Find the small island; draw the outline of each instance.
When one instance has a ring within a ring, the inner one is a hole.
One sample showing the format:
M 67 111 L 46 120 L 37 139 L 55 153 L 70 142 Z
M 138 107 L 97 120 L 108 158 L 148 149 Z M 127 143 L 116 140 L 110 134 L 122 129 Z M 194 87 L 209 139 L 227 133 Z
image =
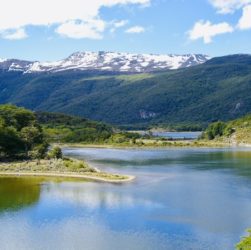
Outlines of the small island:
M 37 176 L 60 177 L 80 178 L 90 180 L 115 183 L 131 181 L 135 177 L 124 175 L 114 174 L 103 172 L 90 166 L 85 161 L 64 157 L 60 147 L 51 147 L 45 134 L 43 129 L 39 123 L 35 114 L 31 111 L 11 105 L 0 105 L 0 176 Z

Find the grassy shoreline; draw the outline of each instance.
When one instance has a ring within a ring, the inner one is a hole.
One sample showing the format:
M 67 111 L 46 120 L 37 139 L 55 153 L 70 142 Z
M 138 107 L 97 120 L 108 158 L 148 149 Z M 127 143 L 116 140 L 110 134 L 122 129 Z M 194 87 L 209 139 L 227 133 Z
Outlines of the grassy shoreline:
M 96 181 L 114 183 L 119 183 L 128 182 L 134 180 L 135 178 L 134 176 L 114 174 L 103 172 L 95 168 L 90 167 L 87 163 L 79 160 L 71 159 L 64 160 L 64 159 L 55 159 L 51 160 L 40 160 L 13 162 L 6 162 L 0 163 L 0 176 L 29 176 L 52 177 L 65 177 L 82 179 Z
M 77 143 L 57 143 L 53 145 L 59 146 L 63 148 L 71 147 L 74 148 L 97 148 L 118 149 L 152 149 L 157 148 L 155 149 L 168 148 L 197 148 L 195 147 L 202 148 L 216 148 L 231 147 L 235 146 L 236 147 L 251 147 L 251 145 L 232 145 L 229 143 L 222 142 L 208 141 L 170 141 L 162 143 L 161 141 L 156 143 L 142 142 L 145 143 L 140 145 L 136 144 L 105 144 L 107 143 L 101 144 Z

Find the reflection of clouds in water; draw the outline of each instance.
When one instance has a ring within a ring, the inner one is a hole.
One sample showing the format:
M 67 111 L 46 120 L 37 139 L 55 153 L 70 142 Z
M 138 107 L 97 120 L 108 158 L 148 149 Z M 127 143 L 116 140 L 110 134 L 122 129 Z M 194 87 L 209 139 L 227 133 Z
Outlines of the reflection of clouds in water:
M 34 227 L 24 219 L 15 219 L 15 233 L 13 233 L 13 220 L 1 219 L 0 235 L 4 236 L 0 242 L 0 246 L 1 250 L 48 250 L 52 250 L 56 249 L 65 250 L 78 250 L 82 249 L 95 250 L 158 250 L 191 249 L 201 249 L 214 250 L 221 249 L 212 244 L 199 242 L 194 239 L 187 236 L 178 237 L 174 235 L 168 235 L 157 233 L 153 231 L 128 231 L 120 232 L 114 231 L 100 223 L 98 224 L 94 224 L 89 220 L 82 221 L 79 219 L 70 219 L 52 224 L 53 222 L 40 225 L 39 227 Z
M 55 183 L 51 183 L 46 185 L 42 192 L 41 196 L 48 200 L 72 203 L 79 206 L 84 206 L 90 209 L 97 209 L 101 207 L 105 207 L 111 209 L 116 209 L 121 207 L 126 208 L 132 208 L 136 207 L 141 206 L 152 208 L 156 208 L 162 206 L 159 204 L 143 198 L 135 197 L 131 194 L 128 194 L 124 192 L 118 192 L 120 191 L 115 189 L 120 187 L 113 187 L 113 186 L 106 188 L 99 183 L 82 183 L 84 184 L 76 183 L 63 183 L 59 184 Z
M 159 150 L 161 149 L 156 150 L 146 149 L 109 149 L 103 148 L 99 149 L 95 148 L 96 149 L 90 148 L 73 148 L 75 149 L 67 148 L 69 149 L 64 149 L 64 153 L 67 155 L 72 155 L 84 158 L 91 160 L 93 159 L 98 160 L 96 159 L 117 160 L 122 160 L 128 161 L 130 158 L 130 161 L 140 161 L 143 159 L 150 159 L 171 158 L 179 158 L 181 155 L 189 153 L 186 149 L 180 150 L 167 149 Z
M 248 165 L 249 158 L 245 155 L 245 162 L 243 162 L 244 157 L 236 153 L 229 152 L 224 149 L 193 149 L 149 151 L 145 150 L 128 150 L 80 149 L 81 157 L 112 169 L 116 172 L 125 171 L 138 176 L 134 182 L 122 185 L 114 185 L 101 183 L 85 182 L 44 183 L 38 205 L 25 211 L 0 216 L 0 250 L 25 249 L 29 250 L 52 249 L 123 250 L 136 250 L 147 249 L 151 250 L 202 249 L 211 250 L 233 249 L 235 244 L 246 228 L 251 225 L 251 204 L 250 200 L 251 190 L 250 180 L 235 174 L 229 169 L 229 165 L 243 168 Z M 120 159 L 129 166 L 122 168 L 123 164 L 107 164 L 105 159 Z M 133 165 L 138 162 L 138 167 Z M 95 159 L 101 159 L 98 163 Z M 169 167 L 164 168 L 165 164 Z
M 179 159 L 185 156 L 193 154 L 204 154 L 216 152 L 235 152 L 235 149 L 227 149 L 221 148 L 223 149 L 205 148 L 174 148 L 152 149 L 119 149 L 97 148 L 66 148 L 62 150 L 66 154 L 73 155 L 81 157 L 85 157 L 89 159 L 109 159 L 126 160 L 130 159 L 130 160 L 153 159 L 169 158 L 172 159 Z
M 181 174 L 171 182 L 167 183 L 168 189 L 164 183 L 160 184 L 158 190 L 164 190 L 165 196 L 161 194 L 158 195 L 158 199 L 162 199 L 164 204 L 169 204 L 169 210 L 174 211 L 174 214 L 168 212 L 160 213 L 153 215 L 153 218 L 158 220 L 176 223 L 189 224 L 208 232 L 213 233 L 239 234 L 243 230 L 251 225 L 251 216 L 250 218 L 251 205 L 249 197 L 250 189 L 244 182 L 240 182 L 239 179 L 234 176 L 228 176 L 220 172 L 205 171 L 197 172 L 192 171 Z

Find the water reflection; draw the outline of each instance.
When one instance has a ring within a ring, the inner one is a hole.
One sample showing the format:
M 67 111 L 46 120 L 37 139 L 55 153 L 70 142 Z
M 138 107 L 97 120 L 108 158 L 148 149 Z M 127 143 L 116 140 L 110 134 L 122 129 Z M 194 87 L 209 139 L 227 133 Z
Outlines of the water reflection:
M 18 178 L 1 178 L 0 176 L 0 213 L 1 211 L 12 210 L 16 210 L 31 206 L 35 204 L 39 201 L 40 195 L 40 183 L 35 180 L 31 178 L 32 179 Z
M 213 149 L 209 148 L 201 149 L 197 148 L 191 149 L 184 149 L 179 149 L 149 150 L 129 150 L 95 149 L 96 150 L 88 149 L 78 149 L 76 150 L 66 149 L 67 154 L 90 160 L 95 164 L 109 166 L 119 169 L 118 167 L 138 169 L 142 169 L 142 167 L 148 167 L 148 171 L 152 173 L 157 171 L 156 166 L 165 168 L 175 166 L 186 166 L 186 168 L 192 168 L 200 170 L 229 170 L 234 171 L 239 175 L 251 178 L 251 151 L 245 148 L 241 149 Z
M 50 183 L 49 187 L 44 189 L 42 193 L 43 196 L 54 201 L 60 200 L 61 202 L 74 204 L 75 205 L 80 206 L 86 209 L 117 209 L 123 208 L 124 209 L 132 209 L 139 206 L 146 207 L 150 207 L 151 209 L 161 207 L 161 204 L 153 201 L 149 199 L 142 197 L 136 197 L 130 192 L 122 192 L 121 188 L 117 186 L 118 190 L 116 190 L 116 186 L 99 183 L 85 183 L 84 185 L 80 183 L 68 182 L 70 183 L 60 183 L 62 184 Z
M 0 249 L 6 250 L 18 249 L 25 250 L 60 249 L 64 250 L 79 249 L 126 250 L 130 249 L 143 250 L 170 250 L 177 249 L 181 250 L 194 249 L 218 250 L 233 249 L 239 238 L 251 224 L 250 212 L 251 208 L 251 153 L 244 150 L 240 151 L 232 149 L 178 149 L 156 150 L 123 150 L 101 149 L 68 149 L 64 153 L 84 158 L 103 169 L 136 175 L 137 179 L 133 182 L 121 185 L 114 185 L 106 183 L 63 181 L 57 182 L 47 179 L 28 182 L 21 179 L 13 179 L 11 183 L 0 179 L 0 197 L 6 196 L 0 200 L 1 204 L 5 204 L 4 213 L 0 213 Z M 31 195 L 33 201 L 26 202 L 25 193 L 32 193 L 36 190 L 35 195 Z M 13 206 L 18 208 L 14 211 L 9 209 Z M 17 193 L 16 199 L 12 193 Z M 14 198 L 8 200 L 9 195 Z

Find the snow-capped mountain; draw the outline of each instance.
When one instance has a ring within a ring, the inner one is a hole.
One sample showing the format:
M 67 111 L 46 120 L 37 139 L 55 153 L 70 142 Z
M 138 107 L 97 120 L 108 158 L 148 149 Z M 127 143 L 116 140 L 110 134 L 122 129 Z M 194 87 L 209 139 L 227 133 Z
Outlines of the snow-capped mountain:
M 143 54 L 120 53 L 112 52 L 76 52 L 67 58 L 59 61 L 51 62 L 35 62 L 13 59 L 0 59 L 0 69 L 10 71 L 21 71 L 24 73 L 49 72 L 57 72 L 71 70 L 101 70 L 105 71 L 128 72 L 150 72 L 162 70 L 170 70 L 194 66 L 205 62 L 211 58 L 207 56 L 199 54 L 175 55 L 165 55 Z
M 1 59 L 0 57 L 0 68 L 1 70 L 12 71 L 19 71 L 26 72 L 32 66 L 33 62 L 23 60 L 13 59 Z

